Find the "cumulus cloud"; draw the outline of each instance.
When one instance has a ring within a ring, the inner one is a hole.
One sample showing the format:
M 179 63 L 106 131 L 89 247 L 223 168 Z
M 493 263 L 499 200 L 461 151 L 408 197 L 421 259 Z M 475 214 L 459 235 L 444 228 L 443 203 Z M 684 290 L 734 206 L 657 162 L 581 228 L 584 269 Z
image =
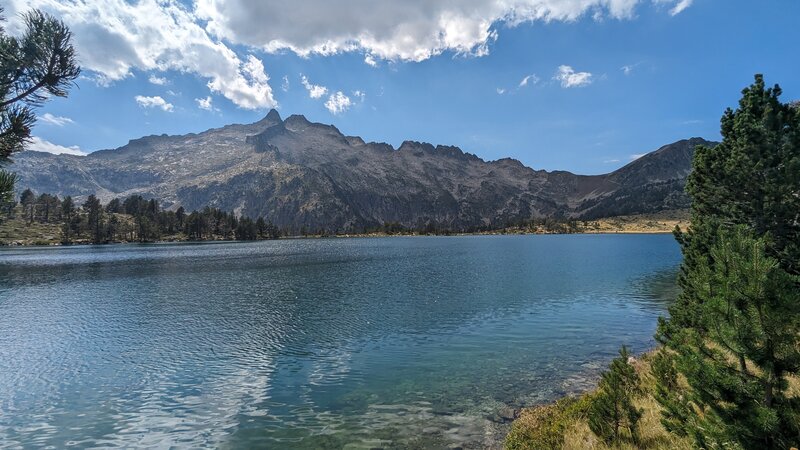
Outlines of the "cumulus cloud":
M 535 74 L 531 74 L 526 76 L 520 81 L 519 86 L 517 87 L 522 88 L 526 86 L 530 83 L 531 84 L 537 84 L 540 80 L 540 78 Z
M 48 124 L 57 126 L 62 127 L 68 124 L 73 124 L 74 122 L 73 120 L 67 117 L 60 116 L 56 116 L 49 113 L 44 113 L 39 119 L 43 122 Z
M 159 108 L 166 112 L 171 112 L 173 109 L 173 105 L 165 101 L 162 97 L 158 96 L 146 96 L 136 95 L 135 100 L 141 107 L 146 108 Z
M 301 81 L 303 85 L 308 91 L 309 95 L 312 99 L 317 99 L 322 97 L 326 95 L 328 91 L 327 87 L 317 85 L 310 83 L 306 76 L 301 74 Z
M 165 77 L 159 77 L 155 75 L 150 75 L 151 76 L 147 79 L 151 84 L 160 85 L 165 85 L 169 82 L 168 81 Z
M 73 146 L 67 147 L 52 143 L 39 137 L 33 136 L 26 146 L 26 150 L 45 152 L 55 154 L 64 154 L 77 155 L 82 156 L 87 154 L 77 146 Z
M 133 2 L 122 0 L 9 0 L 5 13 L 9 20 L 9 32 L 17 32 L 21 29 L 20 14 L 32 8 L 38 8 L 63 20 L 72 30 L 82 67 L 92 72 L 91 76 L 98 82 L 107 84 L 129 77 L 134 69 L 149 71 L 175 70 L 195 74 L 206 80 L 208 88 L 213 92 L 218 92 L 241 108 L 252 109 L 273 107 L 277 105 L 262 64 L 252 54 L 243 59 L 230 47 L 208 33 L 194 11 L 177 0 L 141 0 Z
M 352 51 L 363 52 L 365 64 L 378 65 L 379 60 L 421 61 L 446 52 L 484 56 L 501 29 L 529 22 L 573 21 L 582 17 L 632 19 L 638 6 L 655 2 L 671 5 L 670 14 L 678 14 L 691 5 L 692 0 L 461 0 L 409 0 L 401 2 L 366 0 L 298 0 L 291 2 L 275 0 L 139 0 L 9 0 L 4 4 L 9 32 L 21 31 L 21 13 L 31 8 L 38 8 L 60 18 L 71 27 L 86 76 L 103 86 L 130 76 L 134 70 L 161 72 L 171 70 L 194 74 L 205 80 L 211 91 L 222 95 L 241 108 L 254 109 L 278 106 L 261 60 L 240 49 L 251 47 L 271 52 L 292 51 L 301 56 L 333 54 Z
M 588 72 L 576 72 L 571 66 L 565 65 L 560 65 L 554 79 L 560 81 L 563 88 L 582 87 L 592 83 L 592 74 Z
M 345 111 L 351 107 L 353 103 L 352 100 L 340 91 L 337 92 L 329 96 L 328 100 L 326 101 L 324 105 L 332 114 L 337 115 Z
M 354 91 L 353 92 L 353 96 L 359 99 L 359 101 L 364 102 L 366 95 L 364 91 L 360 90 L 356 90 Z
M 195 101 L 200 109 L 207 110 L 205 111 L 210 111 L 213 109 L 211 96 L 209 96 L 205 98 L 196 98 Z
M 502 27 L 511 27 L 528 22 L 573 21 L 585 16 L 600 20 L 606 18 L 629 19 L 634 17 L 636 7 L 641 4 L 651 4 L 653 0 L 463 0 L 456 2 L 449 0 L 409 0 L 400 2 L 365 0 L 298 0 L 291 2 L 276 0 L 197 0 L 195 11 L 198 17 L 207 21 L 206 30 L 223 40 L 265 49 L 268 53 L 289 50 L 304 57 L 312 54 L 325 55 L 354 51 L 364 52 L 366 64 L 375 65 L 377 59 L 412 61 L 421 61 L 447 51 L 463 54 L 485 55 Z M 688 7 L 689 0 L 655 0 L 675 5 L 673 10 Z

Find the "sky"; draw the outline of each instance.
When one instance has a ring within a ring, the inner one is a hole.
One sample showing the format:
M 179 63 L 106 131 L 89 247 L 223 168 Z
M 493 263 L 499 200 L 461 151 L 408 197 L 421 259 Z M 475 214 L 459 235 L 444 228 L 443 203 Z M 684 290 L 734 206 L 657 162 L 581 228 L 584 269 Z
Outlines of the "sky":
M 752 82 L 754 73 L 763 73 L 768 84 L 780 83 L 785 101 L 800 99 L 800 60 L 796 54 L 800 35 L 800 0 L 521 0 L 293 0 L 1 0 L 10 34 L 20 33 L 22 13 L 33 6 L 63 20 L 71 28 L 83 73 L 67 99 L 54 98 L 39 109 L 30 150 L 83 154 L 119 146 L 144 135 L 198 132 L 227 124 L 256 122 L 274 107 L 285 117 L 301 113 L 312 121 L 333 124 L 346 134 L 399 146 L 405 139 L 456 146 L 490 161 L 509 156 L 532 168 L 590 174 L 610 172 L 663 145 L 695 136 L 719 140 L 719 119 L 726 107 L 735 107 L 741 90 Z

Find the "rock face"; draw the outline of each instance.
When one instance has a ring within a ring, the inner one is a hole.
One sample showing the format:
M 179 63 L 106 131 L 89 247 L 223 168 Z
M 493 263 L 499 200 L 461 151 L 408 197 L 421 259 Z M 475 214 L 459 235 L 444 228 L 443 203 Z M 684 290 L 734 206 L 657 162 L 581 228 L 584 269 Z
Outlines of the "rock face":
M 207 205 L 255 217 L 264 216 L 280 226 L 293 230 L 357 231 L 387 222 L 396 222 L 409 227 L 422 227 L 431 224 L 452 229 L 501 226 L 519 219 L 550 217 L 588 218 L 657 211 L 688 206 L 688 198 L 682 193 L 694 146 L 710 142 L 697 138 L 676 142 L 647 155 L 608 175 L 582 176 L 562 171 L 533 170 L 510 158 L 488 162 L 454 147 L 407 141 L 396 149 L 386 143 L 365 143 L 361 138 L 343 135 L 336 127 L 307 121 L 305 117 L 293 114 L 284 121 L 274 109 L 264 119 L 251 124 L 238 124 L 180 136 L 149 136 L 133 140 L 118 149 L 97 151 L 86 156 L 58 155 L 28 151 L 17 155 L 11 169 L 20 176 L 19 188 L 75 197 L 97 194 L 103 201 L 135 194 L 158 198 L 169 208 L 199 209 Z

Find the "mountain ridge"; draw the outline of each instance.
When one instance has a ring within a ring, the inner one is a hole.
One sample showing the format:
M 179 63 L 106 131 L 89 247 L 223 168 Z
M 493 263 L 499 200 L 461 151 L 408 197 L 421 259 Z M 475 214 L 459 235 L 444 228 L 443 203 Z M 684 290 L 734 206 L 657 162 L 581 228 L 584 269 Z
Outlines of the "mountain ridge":
M 251 124 L 233 124 L 185 135 L 152 135 L 134 139 L 119 148 L 102 150 L 82 156 L 24 152 L 18 155 L 11 167 L 20 177 L 19 187 L 60 195 L 85 196 L 93 193 L 105 201 L 136 194 L 160 199 L 167 208 L 199 209 L 207 205 L 254 217 L 265 216 L 283 228 L 297 230 L 301 228 L 331 231 L 353 231 L 389 222 L 411 227 L 437 226 L 460 230 L 505 226 L 516 221 L 547 217 L 594 218 L 615 215 L 646 213 L 689 206 L 683 187 L 691 166 L 691 155 L 696 144 L 715 145 L 699 137 L 668 144 L 606 175 L 577 175 L 567 171 L 535 170 L 510 157 L 487 161 L 458 147 L 407 140 L 396 148 L 387 143 L 367 142 L 357 136 L 345 136 L 336 126 L 311 122 L 301 115 L 292 115 L 284 119 L 273 109 L 264 118 Z

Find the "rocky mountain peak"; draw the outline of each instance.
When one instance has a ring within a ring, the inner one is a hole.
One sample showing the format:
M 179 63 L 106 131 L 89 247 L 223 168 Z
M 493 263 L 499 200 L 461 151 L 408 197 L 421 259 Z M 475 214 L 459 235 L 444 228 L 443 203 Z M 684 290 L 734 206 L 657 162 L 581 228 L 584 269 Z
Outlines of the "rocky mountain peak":
M 265 117 L 261 119 L 258 123 L 262 124 L 264 123 L 268 123 L 273 125 L 282 122 L 282 118 L 277 110 L 273 108 L 268 113 Z
M 434 153 L 435 147 L 430 143 L 414 141 L 410 140 L 407 140 L 402 143 L 398 149 L 398 152 L 412 152 L 420 156 L 424 153 Z
M 284 122 L 287 127 L 288 128 L 294 131 L 306 128 L 313 124 L 303 115 L 297 114 L 293 114 L 288 117 Z

